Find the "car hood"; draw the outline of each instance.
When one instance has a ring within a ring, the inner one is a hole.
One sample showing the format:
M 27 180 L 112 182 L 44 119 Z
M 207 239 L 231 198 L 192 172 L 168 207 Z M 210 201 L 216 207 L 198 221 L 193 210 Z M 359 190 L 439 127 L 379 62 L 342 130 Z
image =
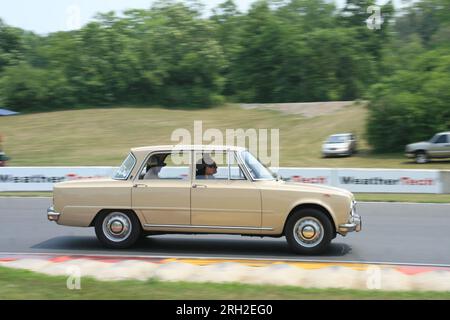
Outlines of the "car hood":
M 415 150 L 428 148 L 431 144 L 430 142 L 426 141 L 422 141 L 420 142 L 412 143 L 407 145 L 406 148 L 410 150 Z
M 264 181 L 265 187 L 272 187 L 278 189 L 282 189 L 292 191 L 298 190 L 303 192 L 306 191 L 321 193 L 326 193 L 340 195 L 348 197 L 354 199 L 353 193 L 345 189 L 318 184 L 313 184 L 296 182 L 279 180 L 277 181 Z

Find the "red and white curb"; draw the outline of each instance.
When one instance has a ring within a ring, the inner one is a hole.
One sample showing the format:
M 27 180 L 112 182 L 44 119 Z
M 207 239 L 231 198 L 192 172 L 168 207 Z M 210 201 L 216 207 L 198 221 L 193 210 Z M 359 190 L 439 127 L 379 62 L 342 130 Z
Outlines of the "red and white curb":
M 388 265 L 353 263 L 319 262 L 302 262 L 273 260 L 182 258 L 111 256 L 63 255 L 43 254 L 39 255 L 23 254 L 0 254 L 0 266 L 11 268 L 23 269 L 54 276 L 69 276 L 76 269 L 81 277 L 90 277 L 104 281 L 131 280 L 147 280 L 199 282 L 229 283 L 236 282 L 250 284 L 288 285 L 313 288 L 372 289 L 403 291 L 450 291 L 450 267 L 427 266 Z

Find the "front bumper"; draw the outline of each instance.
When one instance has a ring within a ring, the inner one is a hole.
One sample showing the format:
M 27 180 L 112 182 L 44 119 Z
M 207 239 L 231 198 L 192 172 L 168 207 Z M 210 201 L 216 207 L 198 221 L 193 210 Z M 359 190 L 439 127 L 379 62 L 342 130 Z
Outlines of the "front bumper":
M 47 211 L 47 217 L 49 221 L 53 221 L 57 222 L 59 220 L 60 214 L 61 213 L 55 212 L 53 205 L 52 207 L 48 208 Z
M 361 215 L 356 214 L 356 202 L 353 202 L 350 217 L 348 222 L 344 224 L 339 225 L 339 233 L 343 234 L 347 234 L 349 232 L 360 232 L 362 229 L 362 220 L 360 216 Z
M 341 149 L 333 150 L 329 149 L 325 149 L 321 151 L 324 156 L 329 156 L 333 155 L 337 156 L 342 155 L 348 155 L 350 151 L 347 149 Z

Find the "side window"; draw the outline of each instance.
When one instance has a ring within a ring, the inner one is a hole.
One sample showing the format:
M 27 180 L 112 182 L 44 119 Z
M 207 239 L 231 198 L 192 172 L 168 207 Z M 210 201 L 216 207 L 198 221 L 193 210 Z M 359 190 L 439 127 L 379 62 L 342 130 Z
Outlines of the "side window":
M 195 172 L 197 180 L 228 180 L 228 174 L 227 153 L 224 151 L 197 151 L 195 154 Z
M 447 135 L 443 135 L 439 136 L 435 142 L 437 144 L 447 143 L 448 139 L 447 140 Z
M 230 152 L 228 159 L 226 151 L 206 151 L 204 152 L 196 152 L 195 158 L 196 160 L 196 179 L 199 180 L 211 179 L 214 180 L 229 180 L 229 176 L 231 180 L 246 180 L 246 178 L 240 167 L 235 152 Z M 227 164 L 229 159 L 229 165 Z
M 152 155 L 148 160 L 141 173 L 139 179 L 142 180 L 189 180 L 190 162 L 190 151 L 179 151 L 171 153 L 160 153 Z

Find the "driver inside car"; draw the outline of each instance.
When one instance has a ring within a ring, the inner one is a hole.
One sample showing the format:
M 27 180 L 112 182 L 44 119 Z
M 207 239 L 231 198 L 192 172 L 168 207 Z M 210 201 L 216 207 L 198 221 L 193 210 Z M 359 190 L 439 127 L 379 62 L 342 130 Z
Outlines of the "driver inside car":
M 208 155 L 204 155 L 202 159 L 200 164 L 197 164 L 197 171 L 196 178 L 200 180 L 211 179 L 215 179 L 214 175 L 217 173 L 217 165 L 215 161 L 210 157 Z
M 151 180 L 160 179 L 159 174 L 162 169 L 162 168 L 166 166 L 166 164 L 160 157 L 156 156 L 152 156 L 148 162 L 147 165 L 147 171 L 144 177 L 144 180 Z

